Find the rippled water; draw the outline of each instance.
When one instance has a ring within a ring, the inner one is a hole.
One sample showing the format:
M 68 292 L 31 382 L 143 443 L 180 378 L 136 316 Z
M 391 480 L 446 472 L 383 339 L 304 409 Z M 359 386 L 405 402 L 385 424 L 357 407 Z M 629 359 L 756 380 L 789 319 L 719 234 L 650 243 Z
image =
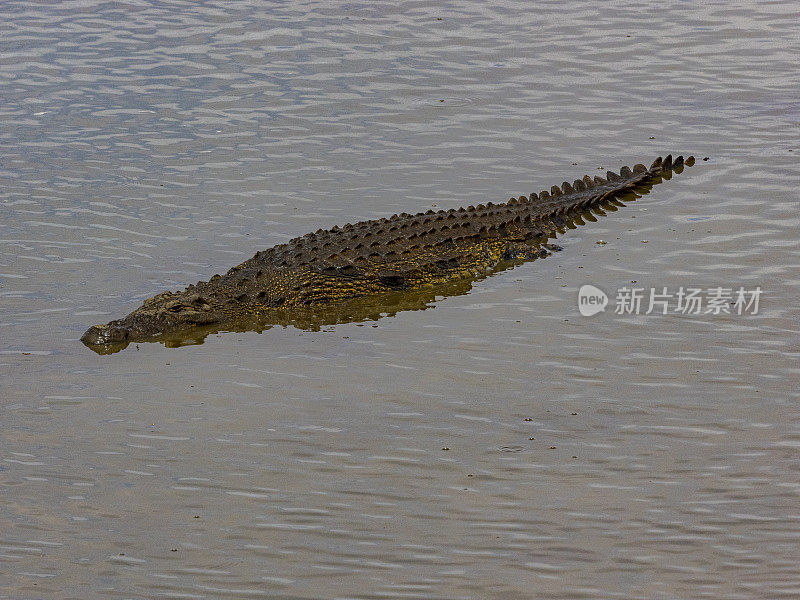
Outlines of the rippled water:
M 798 239 L 800 32 L 796 2 L 705 3 L 471 2 L 413 3 L 229 2 L 4 2 L 0 6 L 0 454 L 0 598 L 613 598 L 771 598 L 800 596 L 798 345 L 800 246 Z M 122 316 L 155 293 L 204 279 L 288 238 L 348 221 L 504 199 L 604 169 L 650 160 L 666 152 L 695 153 L 698 165 L 628 207 L 562 236 L 560 253 L 394 310 L 372 312 L 359 322 L 212 335 L 201 345 L 173 349 L 147 344 L 99 357 L 77 341 L 88 325 Z M 626 285 L 763 288 L 759 315 L 579 315 L 576 290 L 588 282 L 610 293 Z

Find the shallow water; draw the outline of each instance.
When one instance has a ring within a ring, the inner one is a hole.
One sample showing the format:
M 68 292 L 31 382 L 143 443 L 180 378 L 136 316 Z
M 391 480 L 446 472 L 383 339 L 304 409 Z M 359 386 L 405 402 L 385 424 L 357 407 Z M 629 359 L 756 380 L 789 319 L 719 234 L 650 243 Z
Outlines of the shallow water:
M 0 408 L 0 598 L 721 598 L 791 597 L 800 594 L 798 343 L 800 269 L 798 232 L 800 40 L 796 3 L 627 3 L 614 8 L 579 2 L 348 3 L 88 2 L 0 4 Z M 496 201 L 667 153 L 694 153 L 698 164 L 629 206 L 560 237 L 563 252 L 421 300 L 415 310 L 374 311 L 357 322 L 209 335 L 204 344 L 177 348 L 145 343 L 110 356 L 97 356 L 77 341 L 88 325 L 123 316 L 151 295 L 211 277 L 262 249 L 318 228 L 406 212 Z M 631 286 L 763 289 L 758 314 L 614 314 L 614 291 Z M 589 282 L 612 296 L 606 312 L 587 318 L 578 313 L 578 289 Z

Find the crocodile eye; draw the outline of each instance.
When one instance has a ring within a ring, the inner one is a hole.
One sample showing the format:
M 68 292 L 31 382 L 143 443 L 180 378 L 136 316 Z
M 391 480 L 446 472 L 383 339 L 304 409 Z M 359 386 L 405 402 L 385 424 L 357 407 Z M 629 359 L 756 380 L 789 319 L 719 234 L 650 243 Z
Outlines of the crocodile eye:
M 168 302 L 164 305 L 165 310 L 172 312 L 179 312 L 185 308 L 185 306 L 180 300 L 176 299 Z

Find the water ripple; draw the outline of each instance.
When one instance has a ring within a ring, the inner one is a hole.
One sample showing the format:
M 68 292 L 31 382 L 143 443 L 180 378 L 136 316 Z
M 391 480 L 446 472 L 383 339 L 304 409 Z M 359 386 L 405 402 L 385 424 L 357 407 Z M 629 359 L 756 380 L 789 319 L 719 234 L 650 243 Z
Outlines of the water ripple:
M 791 596 L 800 585 L 797 574 L 798 329 L 797 130 L 799 125 L 796 3 L 621 4 L 599 10 L 588 2 L 448 1 L 441 3 L 295 3 L 72 0 L 55 4 L 10 0 L 0 5 L 0 145 L 0 363 L 3 373 L 0 545 L 9 597 L 110 596 L 321 598 L 530 598 L 648 598 L 657 595 L 720 599 Z M 89 356 L 76 342 L 89 321 L 125 314 L 148 296 L 212 276 L 264 248 L 321 227 L 396 213 L 498 201 L 667 152 L 694 152 L 698 165 L 639 201 L 562 236 L 565 251 L 451 292 L 329 323 L 289 321 L 268 330 L 211 335 L 205 345 L 172 350 L 151 345 L 109 357 Z M 604 314 L 584 320 L 576 311 L 577 289 L 588 281 L 609 292 L 634 282 L 644 287 L 760 285 L 765 291 L 761 314 L 745 318 Z

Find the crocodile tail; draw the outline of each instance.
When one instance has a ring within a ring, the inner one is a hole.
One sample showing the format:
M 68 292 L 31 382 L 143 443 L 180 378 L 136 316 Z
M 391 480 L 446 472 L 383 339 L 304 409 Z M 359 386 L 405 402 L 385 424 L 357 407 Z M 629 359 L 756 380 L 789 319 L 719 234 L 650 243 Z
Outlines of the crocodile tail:
M 637 164 L 632 168 L 626 166 L 621 168 L 619 174 L 608 170 L 605 178 L 599 176 L 591 177 L 587 175 L 571 184 L 565 181 L 561 186 L 553 186 L 550 191 L 545 190 L 538 194 L 531 194 L 529 201 L 534 219 L 545 219 L 557 217 L 565 217 L 591 209 L 628 192 L 647 192 L 651 186 L 671 177 L 672 172 L 680 173 L 685 166 L 693 166 L 695 157 L 691 156 L 685 159 L 681 155 L 673 159 L 672 155 L 656 158 L 649 169 L 644 164 Z

